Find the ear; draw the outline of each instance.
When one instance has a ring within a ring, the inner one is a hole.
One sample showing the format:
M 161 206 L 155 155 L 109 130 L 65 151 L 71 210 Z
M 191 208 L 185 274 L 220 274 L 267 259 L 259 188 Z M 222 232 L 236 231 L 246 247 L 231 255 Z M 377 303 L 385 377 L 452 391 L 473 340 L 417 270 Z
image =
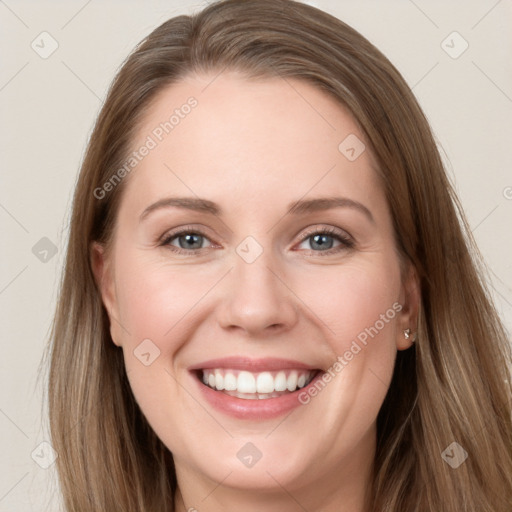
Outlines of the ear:
M 409 262 L 403 279 L 402 288 L 400 296 L 400 303 L 402 307 L 397 324 L 398 329 L 396 342 L 397 350 L 404 350 L 409 348 L 413 343 L 413 338 L 417 335 L 419 310 L 421 293 L 419 280 L 417 272 L 414 266 Z M 411 337 L 406 339 L 404 333 L 405 329 L 410 329 Z
M 120 324 L 117 319 L 119 319 L 112 261 L 104 246 L 97 242 L 92 242 L 90 250 L 91 265 L 96 283 L 100 291 L 101 297 L 109 318 L 110 326 L 110 331 L 111 337 L 115 345 L 121 346 L 121 339 L 119 331 L 116 327 Z

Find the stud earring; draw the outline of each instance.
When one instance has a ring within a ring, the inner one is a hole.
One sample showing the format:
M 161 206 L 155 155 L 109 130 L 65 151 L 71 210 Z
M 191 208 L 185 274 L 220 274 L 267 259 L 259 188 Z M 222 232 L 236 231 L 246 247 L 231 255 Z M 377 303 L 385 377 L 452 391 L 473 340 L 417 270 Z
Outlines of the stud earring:
M 411 339 L 412 343 L 415 343 L 416 339 L 416 334 L 412 334 L 411 336 L 411 332 L 410 328 L 408 328 L 404 330 L 404 336 L 407 340 Z

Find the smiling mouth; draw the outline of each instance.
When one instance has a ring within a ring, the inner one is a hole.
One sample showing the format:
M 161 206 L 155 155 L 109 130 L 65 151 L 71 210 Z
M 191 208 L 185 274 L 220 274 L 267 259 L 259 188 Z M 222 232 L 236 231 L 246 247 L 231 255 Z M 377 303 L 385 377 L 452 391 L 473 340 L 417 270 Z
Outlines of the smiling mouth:
M 196 372 L 198 379 L 205 385 L 215 391 L 234 397 L 247 400 L 259 400 L 279 397 L 289 395 L 307 386 L 321 370 L 287 369 L 272 371 L 253 372 L 241 370 L 220 368 L 218 369 L 203 369 Z

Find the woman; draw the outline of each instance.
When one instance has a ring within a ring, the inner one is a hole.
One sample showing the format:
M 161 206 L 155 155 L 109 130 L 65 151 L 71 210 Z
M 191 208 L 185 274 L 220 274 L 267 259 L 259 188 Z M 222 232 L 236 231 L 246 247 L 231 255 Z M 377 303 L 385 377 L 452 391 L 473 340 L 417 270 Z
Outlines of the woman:
M 475 246 L 456 197 L 447 179 L 427 121 L 402 76 L 380 52 L 352 28 L 318 9 L 288 0 L 228 0 L 211 5 L 193 17 L 180 16 L 165 22 L 143 41 L 124 64 L 113 83 L 94 129 L 76 188 L 66 266 L 52 335 L 49 401 L 51 432 L 66 511 L 300 510 L 345 511 L 510 511 L 512 503 L 512 477 L 510 345 L 481 277 Z

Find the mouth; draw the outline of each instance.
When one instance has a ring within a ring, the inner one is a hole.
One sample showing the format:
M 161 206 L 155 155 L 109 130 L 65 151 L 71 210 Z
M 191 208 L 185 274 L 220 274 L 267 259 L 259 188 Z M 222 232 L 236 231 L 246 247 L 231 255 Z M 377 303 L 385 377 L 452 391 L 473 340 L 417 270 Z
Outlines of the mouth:
M 239 419 L 254 420 L 264 420 L 280 416 L 304 404 L 299 399 L 322 375 L 324 371 L 296 361 L 277 359 L 266 359 L 256 360 L 244 358 L 230 357 L 230 358 L 213 360 L 189 368 L 190 373 L 200 390 L 207 403 L 223 413 Z
M 252 372 L 243 370 L 217 368 L 198 370 L 196 374 L 203 384 L 216 391 L 234 397 L 246 400 L 261 400 L 279 397 L 293 393 L 309 384 L 320 370 L 286 369 L 275 371 Z

